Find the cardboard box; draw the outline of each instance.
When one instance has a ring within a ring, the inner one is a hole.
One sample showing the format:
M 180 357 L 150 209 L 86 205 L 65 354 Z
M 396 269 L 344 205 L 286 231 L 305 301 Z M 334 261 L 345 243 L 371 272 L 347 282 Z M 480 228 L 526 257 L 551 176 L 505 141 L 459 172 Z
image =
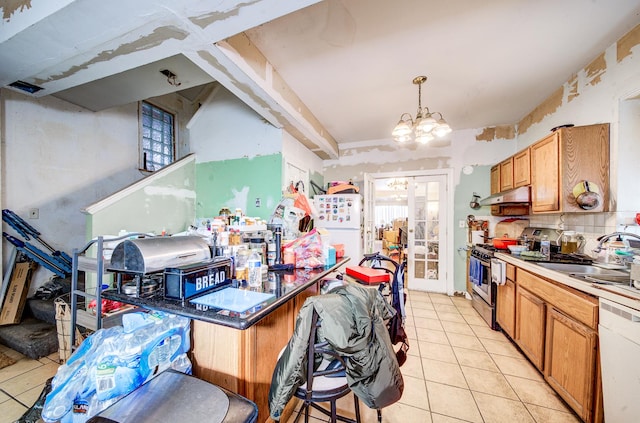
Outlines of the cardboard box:
M 0 315 L 0 325 L 6 325 L 20 323 L 22 316 L 28 293 L 30 284 L 32 271 L 37 265 L 32 262 L 21 262 L 15 264 L 12 275 Z
M 397 243 L 399 234 L 399 230 L 386 230 L 384 233 L 384 239 L 390 242 L 391 243 Z
M 398 218 L 393 221 L 393 230 L 398 230 L 404 226 L 407 226 L 408 224 L 408 219 L 406 218 Z
M 346 268 L 346 274 L 354 278 L 359 282 L 367 284 L 377 284 L 387 282 L 389 282 L 390 278 L 390 274 L 384 270 L 371 268 L 362 266 L 350 266 Z

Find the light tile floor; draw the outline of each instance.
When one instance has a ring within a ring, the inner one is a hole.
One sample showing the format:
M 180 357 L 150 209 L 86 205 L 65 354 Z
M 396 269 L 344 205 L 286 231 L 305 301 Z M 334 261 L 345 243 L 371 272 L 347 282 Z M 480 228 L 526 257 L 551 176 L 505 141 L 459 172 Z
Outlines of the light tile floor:
M 471 306 L 471 302 L 461 297 L 449 297 L 445 295 L 411 291 L 408 296 L 406 328 L 410 339 L 409 358 L 401 368 L 406 386 L 402 399 L 397 403 L 383 410 L 383 421 L 389 423 L 451 423 L 456 422 L 501 423 L 527 422 L 562 423 L 579 421 L 546 383 L 540 374 L 502 333 L 492 331 Z M 59 365 L 57 353 L 37 360 L 31 360 L 0 344 L 0 350 L 16 359 L 17 363 L 0 370 L 0 423 L 16 421 L 37 400 L 47 379 L 54 376 Z M 338 401 L 341 412 L 353 415 L 353 401 L 350 396 Z M 361 404 L 363 422 L 376 422 L 375 411 Z M 314 411 L 311 421 L 317 423 L 328 420 Z
M 401 368 L 404 377 L 405 389 L 400 402 L 382 410 L 383 423 L 452 423 L 456 422 L 499 423 L 525 422 L 530 423 L 576 423 L 580 421 L 547 384 L 542 376 L 502 333 L 491 330 L 466 298 L 410 291 L 407 303 L 407 318 L 406 327 L 410 341 L 409 358 Z M 353 401 L 350 395 L 338 401 L 339 412 L 353 417 Z M 375 411 L 361 404 L 362 422 L 376 422 Z M 327 418 L 315 410 L 311 414 L 313 423 L 326 422 Z

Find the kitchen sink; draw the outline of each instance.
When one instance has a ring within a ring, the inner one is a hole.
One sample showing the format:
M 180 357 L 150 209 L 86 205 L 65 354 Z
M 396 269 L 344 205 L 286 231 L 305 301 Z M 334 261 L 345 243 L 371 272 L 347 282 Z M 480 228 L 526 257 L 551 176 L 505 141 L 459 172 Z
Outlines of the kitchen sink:
M 630 284 L 630 273 L 621 270 L 607 269 L 591 265 L 583 264 L 551 263 L 544 263 L 536 263 L 536 265 L 552 270 L 567 274 L 574 278 L 588 282 L 603 284 Z
M 560 272 L 565 273 L 576 273 L 598 275 L 614 275 L 627 274 L 618 270 L 608 269 L 603 268 L 596 266 L 588 264 L 576 264 L 560 263 L 538 262 L 536 265 Z

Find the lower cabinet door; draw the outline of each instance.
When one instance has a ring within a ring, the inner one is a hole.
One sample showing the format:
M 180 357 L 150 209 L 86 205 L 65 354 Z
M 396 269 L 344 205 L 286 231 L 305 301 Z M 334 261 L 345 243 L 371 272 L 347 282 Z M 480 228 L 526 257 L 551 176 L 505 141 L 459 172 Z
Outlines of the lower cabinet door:
M 518 285 L 516 292 L 516 335 L 515 340 L 518 345 L 536 367 L 543 372 L 544 360 L 545 343 L 546 317 L 546 306 L 543 300 Z
M 504 285 L 499 285 L 497 288 L 496 311 L 496 317 L 498 322 L 504 333 L 513 339 L 515 336 L 515 301 L 516 299 L 515 294 L 516 288 L 515 283 L 511 280 L 507 279 Z
M 593 418 L 593 401 L 596 379 L 597 333 L 590 328 L 565 315 L 553 307 L 549 307 L 547 321 L 546 359 L 544 372 L 545 378 L 549 384 L 573 409 L 585 422 L 591 422 Z

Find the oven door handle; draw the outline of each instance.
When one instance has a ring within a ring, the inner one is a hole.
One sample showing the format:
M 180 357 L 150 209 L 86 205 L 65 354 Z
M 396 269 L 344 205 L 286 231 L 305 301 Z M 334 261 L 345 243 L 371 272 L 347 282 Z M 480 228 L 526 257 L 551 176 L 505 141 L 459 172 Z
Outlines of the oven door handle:
M 492 257 L 491 262 L 491 282 L 500 285 L 506 284 L 506 262 Z

